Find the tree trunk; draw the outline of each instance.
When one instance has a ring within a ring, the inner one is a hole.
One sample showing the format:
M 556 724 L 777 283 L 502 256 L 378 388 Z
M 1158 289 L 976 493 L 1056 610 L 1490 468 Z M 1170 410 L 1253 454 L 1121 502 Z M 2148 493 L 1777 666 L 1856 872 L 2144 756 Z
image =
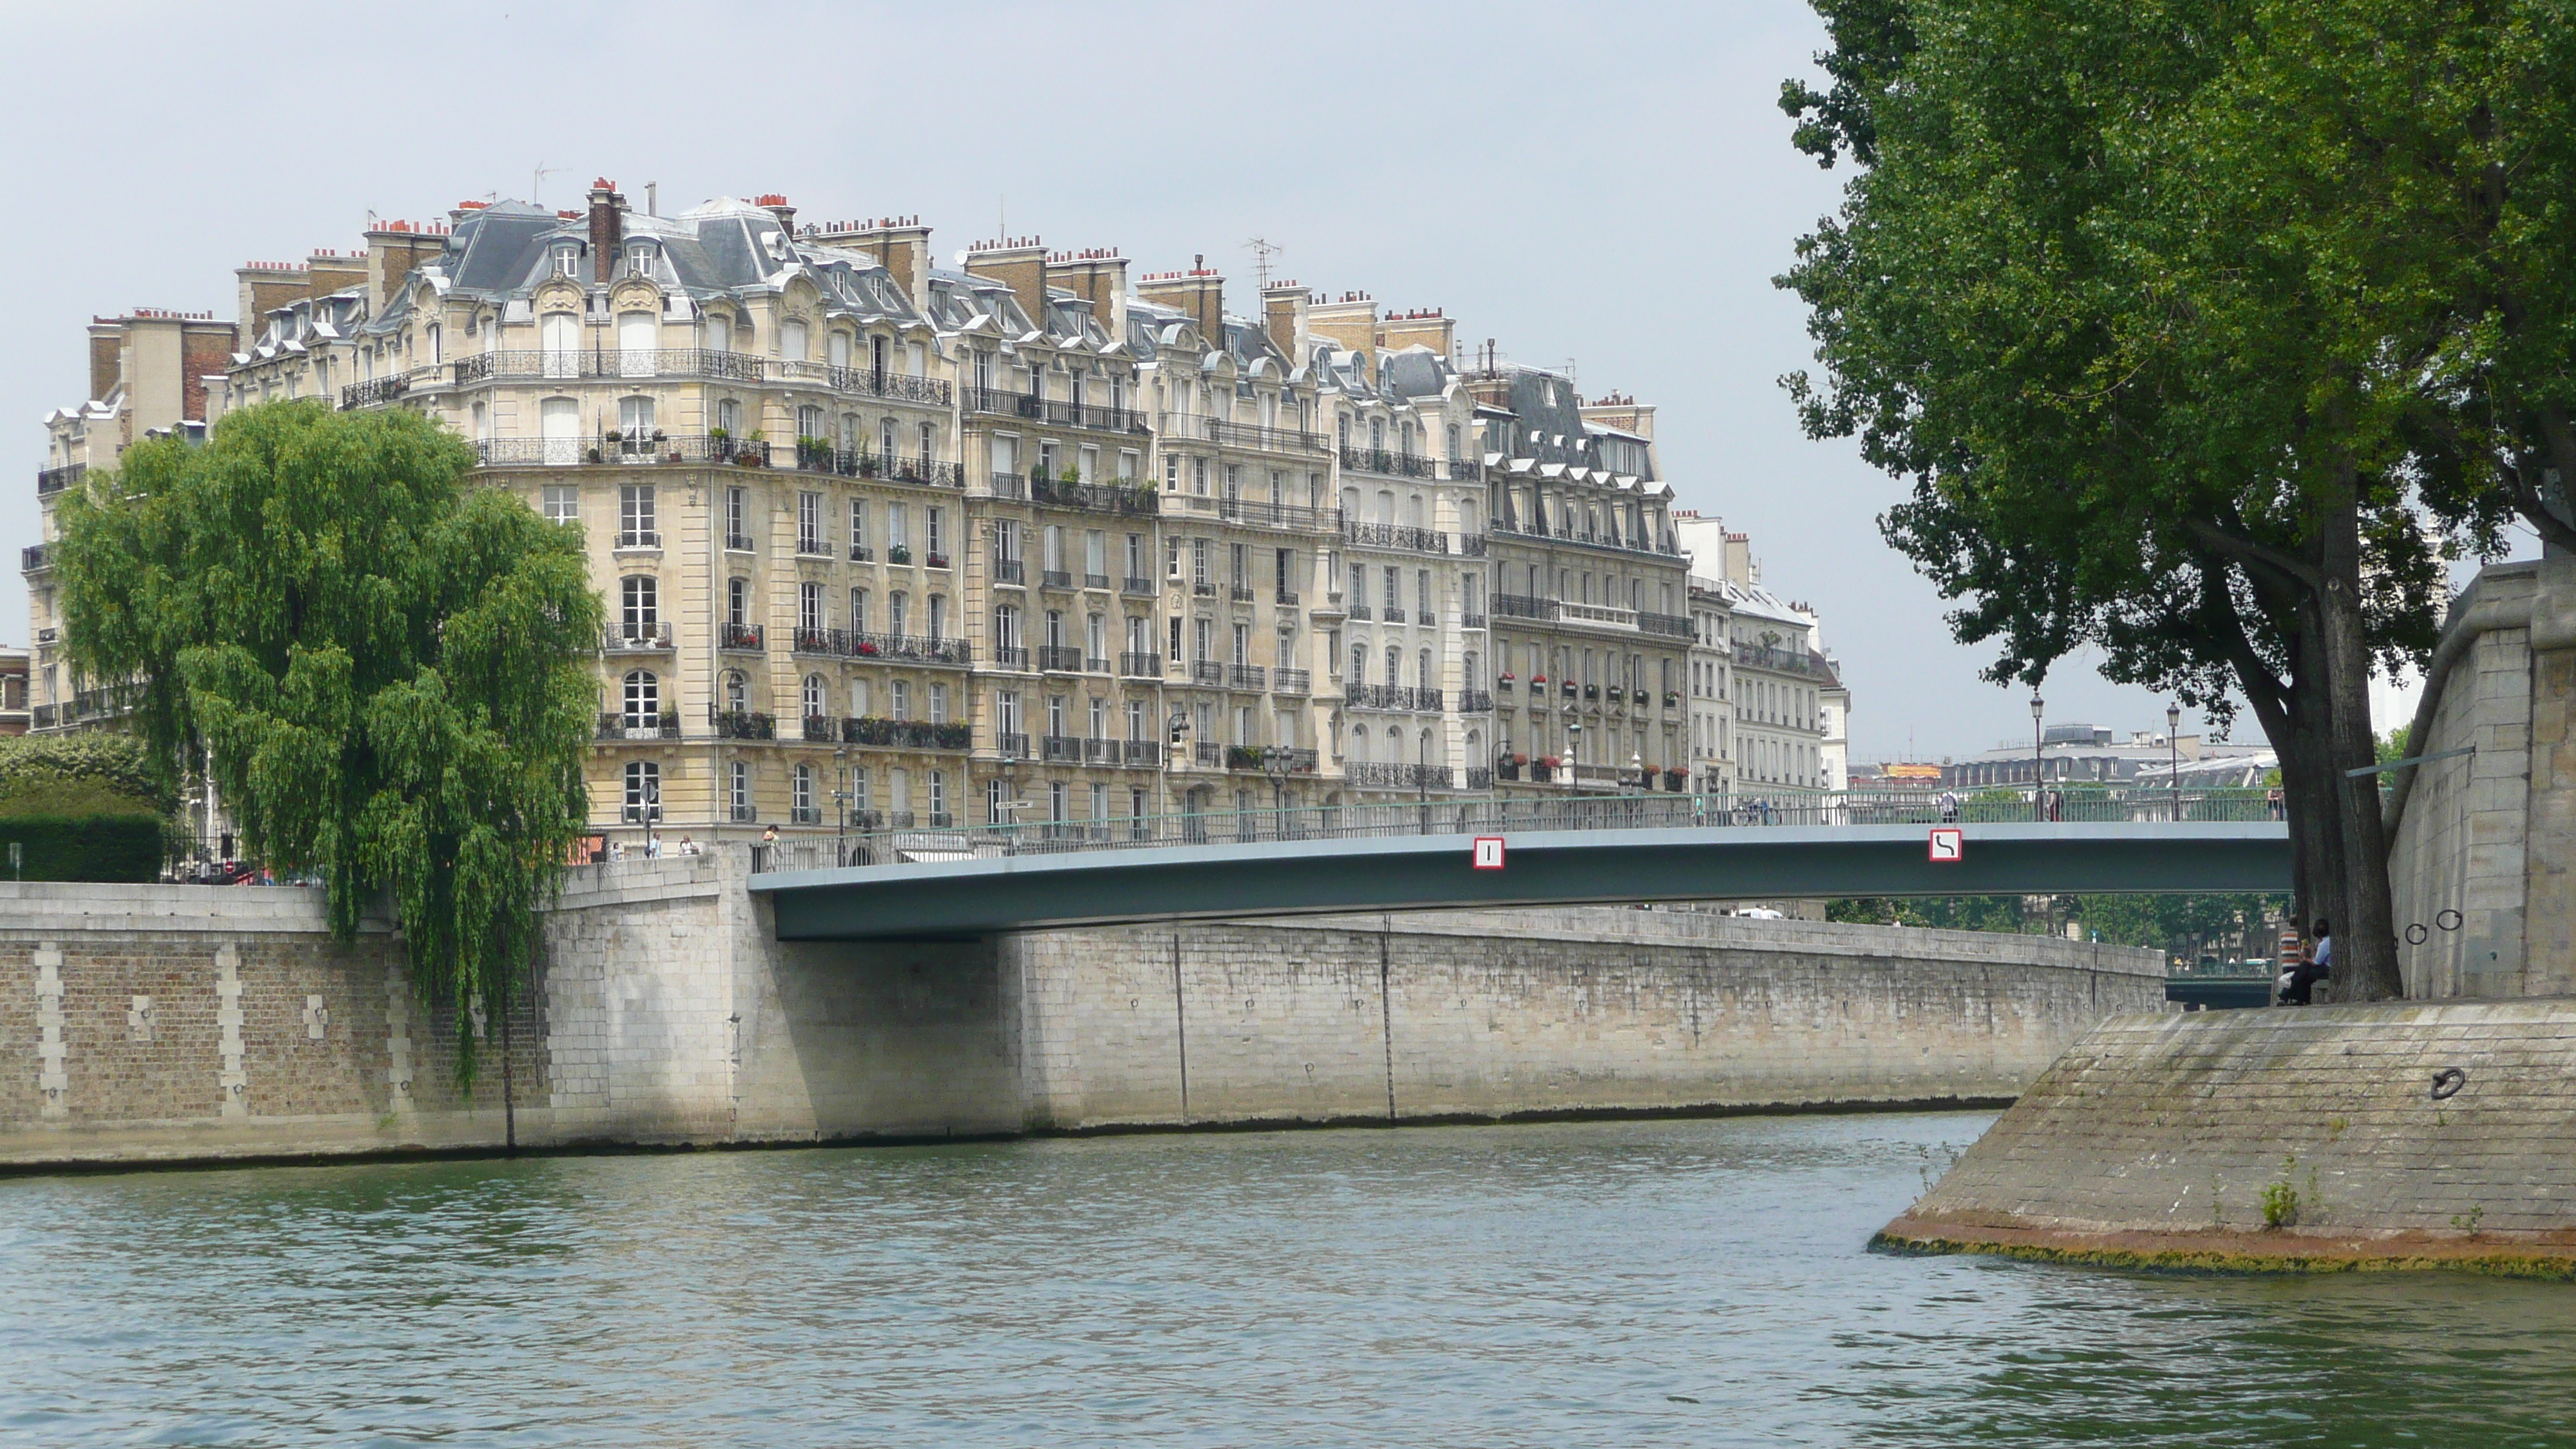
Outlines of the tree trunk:
M 2343 848 L 2343 900 L 2333 917 L 2335 1000 L 2366 1001 L 2402 998 L 2406 993 L 2397 958 L 2384 823 L 2375 775 L 2351 776 L 2346 772 L 2374 764 L 2376 753 L 2367 692 L 2371 661 L 2360 601 L 2361 549 L 2357 509 L 2348 477 L 2342 493 L 2320 522 L 2323 585 L 2320 611 L 2326 664 L 2326 758 Z

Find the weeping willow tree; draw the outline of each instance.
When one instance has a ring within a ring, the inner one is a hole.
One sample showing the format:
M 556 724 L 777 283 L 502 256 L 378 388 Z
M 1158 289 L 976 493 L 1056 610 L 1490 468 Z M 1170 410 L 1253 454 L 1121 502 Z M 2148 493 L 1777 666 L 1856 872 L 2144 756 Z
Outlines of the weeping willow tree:
M 149 440 L 59 503 L 59 588 L 69 657 L 91 677 L 138 682 L 137 730 L 169 770 L 202 757 L 237 815 L 249 852 L 280 872 L 317 875 L 327 887 L 333 931 L 352 938 L 367 906 L 389 887 L 423 1001 L 464 1015 L 479 1001 L 509 1001 L 535 946 L 535 910 L 554 888 L 588 812 L 580 767 L 597 689 L 587 663 L 602 617 L 576 532 L 542 520 L 513 496 L 462 484 L 474 454 L 436 422 L 405 410 L 337 414 L 316 403 L 283 401 L 229 415 L 203 447 Z M 477 1068 L 472 1033 L 459 1032 L 458 1077 L 470 1087 Z

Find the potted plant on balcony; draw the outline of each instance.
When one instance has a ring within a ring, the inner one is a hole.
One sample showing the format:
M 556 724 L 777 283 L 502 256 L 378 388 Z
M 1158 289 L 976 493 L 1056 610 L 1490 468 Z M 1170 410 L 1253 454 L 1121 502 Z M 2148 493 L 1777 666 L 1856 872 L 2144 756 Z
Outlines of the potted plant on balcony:
M 1666 708 L 1674 708 L 1680 705 L 1680 694 L 1675 691 L 1665 691 L 1663 703 Z
M 1667 767 L 1663 772 L 1665 789 L 1669 792 L 1680 793 L 1687 788 L 1687 772 Z
M 1497 691 L 1509 693 L 1515 688 L 1515 676 L 1507 670 L 1498 675 L 1496 682 Z
M 678 738 L 680 734 L 680 715 L 676 706 L 670 706 L 663 710 L 660 717 L 661 734 L 666 738 Z
M 595 464 L 602 462 L 602 452 L 599 447 L 594 446 L 587 449 L 585 453 L 585 460 L 590 463 Z
M 950 561 L 947 555 L 936 553 L 927 553 L 925 557 L 925 566 L 934 569 L 946 569 L 950 567 Z
M 1599 685 L 1585 685 L 1583 689 L 1583 696 L 1588 700 L 1598 699 L 1599 695 Z
M 876 657 L 879 653 L 879 648 L 874 642 L 863 639 L 857 642 L 854 652 L 860 657 Z
M 912 554 L 908 544 L 895 544 L 888 547 L 887 554 L 889 562 L 895 564 L 911 564 Z
M 744 449 L 736 454 L 734 461 L 744 466 L 765 467 L 768 462 L 767 440 L 764 431 L 755 429 L 746 436 Z

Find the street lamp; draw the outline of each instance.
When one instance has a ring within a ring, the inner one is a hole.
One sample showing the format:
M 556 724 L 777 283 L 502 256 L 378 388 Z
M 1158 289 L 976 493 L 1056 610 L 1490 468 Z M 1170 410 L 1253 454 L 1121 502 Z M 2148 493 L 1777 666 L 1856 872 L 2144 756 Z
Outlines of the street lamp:
M 1583 726 L 1579 719 L 1570 719 L 1566 727 L 1568 743 L 1565 776 L 1570 793 L 1573 788 L 1578 774 L 1579 748 Z
M 2178 703 L 2169 704 L 2167 711 L 2169 752 L 2169 770 L 2173 820 L 2178 823 L 2180 819 L 2178 758 L 2178 731 L 2181 712 Z
M 2044 738 L 2041 725 L 2045 703 L 2035 688 L 2030 701 L 2030 710 L 2034 725 L 2034 822 L 2045 820 L 2044 795 Z
M 1177 707 L 1172 710 L 1166 724 L 1166 756 L 1163 770 L 1158 777 L 1162 795 L 1162 815 L 1166 820 L 1170 815 L 1170 773 L 1179 753 L 1183 739 L 1190 729 L 1190 721 L 1186 710 Z
M 1642 793 L 1647 789 L 1646 773 L 1641 753 L 1632 751 L 1631 763 L 1632 771 L 1638 790 Z

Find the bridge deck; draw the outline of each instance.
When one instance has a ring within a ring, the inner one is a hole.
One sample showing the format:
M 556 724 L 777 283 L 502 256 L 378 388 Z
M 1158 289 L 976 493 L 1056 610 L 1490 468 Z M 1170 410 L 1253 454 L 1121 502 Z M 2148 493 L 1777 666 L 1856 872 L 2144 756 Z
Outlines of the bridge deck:
M 1506 831 L 1506 866 L 1500 871 L 1473 869 L 1472 836 L 1457 834 L 1231 842 L 1087 853 L 1035 853 L 755 874 L 749 887 L 773 901 L 778 938 L 785 940 L 915 939 L 1127 922 L 1464 907 L 1716 899 L 2065 893 L 2251 893 L 2289 890 L 2290 858 L 2285 827 L 2272 822 L 1981 824 L 1967 826 L 1963 860 L 1933 863 L 1924 824 Z

